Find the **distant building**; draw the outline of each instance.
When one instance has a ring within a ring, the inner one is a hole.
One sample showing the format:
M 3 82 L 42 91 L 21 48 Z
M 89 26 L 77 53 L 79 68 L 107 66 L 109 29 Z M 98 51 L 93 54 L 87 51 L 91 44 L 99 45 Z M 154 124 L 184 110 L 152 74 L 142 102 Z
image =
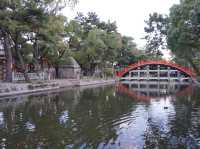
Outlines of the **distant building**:
M 62 65 L 59 65 L 59 69 L 58 72 L 59 78 L 66 79 L 80 79 L 81 70 L 80 66 L 77 62 L 73 57 L 68 57 L 70 58 L 66 59 L 65 63 L 64 61 Z
M 73 57 L 69 57 L 59 66 L 58 73 L 58 78 L 63 79 L 80 79 L 81 69 L 79 65 Z M 49 67 L 46 65 L 44 65 L 44 69 L 45 70 L 36 72 L 33 70 L 34 71 L 29 71 L 28 74 L 30 80 L 51 80 L 56 78 L 56 73 L 54 68 L 53 67 Z M 6 59 L 4 50 L 0 47 L 0 82 L 5 81 L 6 77 Z M 24 76 L 25 75 L 21 72 L 16 68 L 15 69 L 15 65 L 13 65 L 12 81 L 14 82 L 18 81 L 22 81 L 25 80 Z M 33 65 L 27 65 L 30 67 Z M 33 69 L 28 68 L 31 70 Z

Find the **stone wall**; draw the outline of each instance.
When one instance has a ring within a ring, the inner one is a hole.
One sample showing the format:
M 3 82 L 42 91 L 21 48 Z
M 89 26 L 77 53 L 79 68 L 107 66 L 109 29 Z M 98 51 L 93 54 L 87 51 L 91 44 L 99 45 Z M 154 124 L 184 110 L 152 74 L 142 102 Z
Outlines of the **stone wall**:
M 69 57 L 63 64 L 59 66 L 59 68 L 58 72 L 59 78 L 64 79 L 80 79 L 81 69 L 79 65 L 76 60 L 72 57 Z
M 63 66 L 59 68 L 59 78 L 70 79 L 80 79 L 80 72 L 81 72 L 80 68 L 76 68 L 64 66 Z

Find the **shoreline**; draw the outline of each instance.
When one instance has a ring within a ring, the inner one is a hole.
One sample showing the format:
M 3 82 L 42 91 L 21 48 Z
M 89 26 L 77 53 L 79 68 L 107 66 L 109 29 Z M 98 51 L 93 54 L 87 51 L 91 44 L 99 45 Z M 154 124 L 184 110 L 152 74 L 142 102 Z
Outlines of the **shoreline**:
M 114 84 L 118 81 L 115 79 L 95 79 L 89 78 L 91 79 L 83 79 L 79 80 L 73 79 L 60 79 L 47 81 L 43 81 L 30 83 L 1 83 L 0 86 L 0 100 L 6 98 L 13 97 L 11 96 L 26 95 L 30 95 L 40 93 L 38 94 L 43 93 L 43 94 L 53 92 L 58 92 L 61 90 L 63 90 L 73 88 L 79 88 L 83 87 L 85 88 L 96 87 L 104 85 L 109 85 Z M 200 85 L 195 82 L 194 84 L 199 87 Z
M 79 80 L 71 79 L 57 79 L 59 80 L 54 80 L 35 83 L 1 83 L 0 88 L 0 98 L 2 99 L 8 97 L 20 95 L 32 94 L 49 92 L 54 90 L 58 91 L 62 89 L 69 88 L 80 87 L 89 86 L 93 86 L 106 85 L 113 84 L 117 81 L 114 79 L 106 79 L 108 80 L 102 79 L 83 79 Z

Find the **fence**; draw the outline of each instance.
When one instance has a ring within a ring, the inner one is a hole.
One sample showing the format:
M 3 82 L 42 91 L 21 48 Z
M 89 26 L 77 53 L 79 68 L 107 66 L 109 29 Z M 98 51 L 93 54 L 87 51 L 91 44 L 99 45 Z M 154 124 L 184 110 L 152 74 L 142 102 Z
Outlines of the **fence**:
M 27 73 L 28 76 L 30 80 L 45 80 L 46 76 L 45 78 L 46 74 L 43 72 L 39 72 L 41 73 Z M 12 75 L 13 81 L 24 81 L 25 79 L 24 74 L 22 73 L 17 72 L 13 72 Z

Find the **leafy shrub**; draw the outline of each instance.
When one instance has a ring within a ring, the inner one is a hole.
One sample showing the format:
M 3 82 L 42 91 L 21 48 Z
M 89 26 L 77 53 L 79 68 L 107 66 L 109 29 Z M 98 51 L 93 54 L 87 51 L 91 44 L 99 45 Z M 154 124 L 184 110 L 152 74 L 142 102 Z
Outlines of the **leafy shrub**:
M 104 71 L 105 76 L 108 77 L 113 77 L 113 72 L 112 68 L 105 68 Z

